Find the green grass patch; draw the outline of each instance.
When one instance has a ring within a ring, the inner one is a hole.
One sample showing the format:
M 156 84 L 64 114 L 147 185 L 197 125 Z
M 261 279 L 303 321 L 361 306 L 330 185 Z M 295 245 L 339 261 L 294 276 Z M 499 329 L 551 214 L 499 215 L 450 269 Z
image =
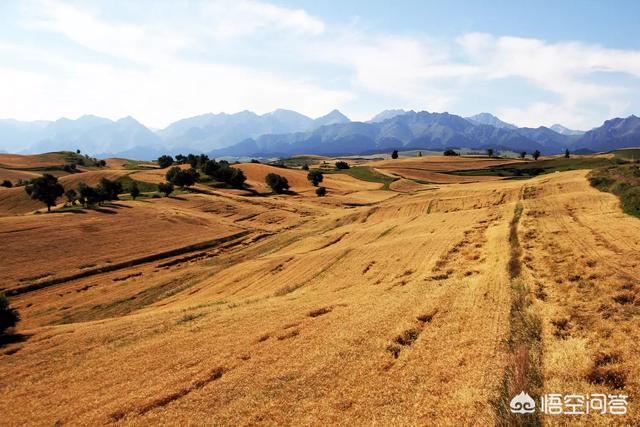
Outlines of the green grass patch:
M 524 162 L 517 164 L 504 165 L 486 168 L 449 172 L 452 174 L 466 176 L 497 176 L 517 178 L 526 178 L 548 173 L 586 169 L 593 169 L 614 164 L 610 159 L 590 157 L 580 158 L 564 158 L 558 158 Z
M 125 176 L 118 177 L 115 182 L 119 182 L 122 186 L 124 193 L 129 193 L 134 181 L 137 183 L 140 192 L 145 193 L 150 192 L 154 192 L 158 191 L 158 184 L 149 183 L 144 181 L 135 180 L 126 174 Z
M 274 166 L 298 167 L 304 166 L 305 164 L 310 165 L 321 163 L 321 160 L 316 157 L 306 156 L 296 156 L 294 157 L 282 159 L 276 162 L 268 163 Z
M 146 161 L 142 161 L 127 159 L 120 159 L 125 161 L 122 167 L 126 170 L 149 170 L 158 169 L 157 165 L 151 162 Z
M 622 149 L 611 152 L 614 154 L 614 158 L 617 159 L 627 160 L 634 161 L 640 160 L 640 148 L 633 148 L 629 149 Z
M 341 173 L 349 175 L 357 179 L 369 182 L 374 182 L 383 184 L 382 190 L 389 190 L 389 185 L 393 182 L 399 179 L 382 174 L 376 171 L 369 167 L 365 166 L 354 166 L 348 169 L 322 171 L 326 174 L 337 173 Z
M 632 216 L 640 217 L 640 165 L 636 164 L 625 164 L 596 169 L 590 172 L 588 178 L 592 186 L 602 191 L 613 193 L 619 197 L 621 201 L 621 206 L 624 212 Z

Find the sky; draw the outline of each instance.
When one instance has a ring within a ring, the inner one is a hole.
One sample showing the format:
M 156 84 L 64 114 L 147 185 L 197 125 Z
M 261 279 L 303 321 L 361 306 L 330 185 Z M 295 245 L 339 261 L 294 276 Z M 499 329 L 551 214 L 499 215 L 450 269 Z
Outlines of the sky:
M 316 118 L 337 108 L 353 120 L 367 120 L 382 110 L 399 108 L 468 115 L 489 111 L 507 122 L 530 127 L 560 123 L 570 128 L 588 130 L 611 118 L 640 114 L 640 0 L 473 1 L 329 1 L 240 0 L 198 1 L 118 1 L 4 0 L 0 4 L 0 118 L 27 120 L 70 118 L 91 114 L 116 119 L 130 115 L 151 128 L 162 128 L 176 120 L 201 114 L 250 110 L 260 114 L 284 107 Z

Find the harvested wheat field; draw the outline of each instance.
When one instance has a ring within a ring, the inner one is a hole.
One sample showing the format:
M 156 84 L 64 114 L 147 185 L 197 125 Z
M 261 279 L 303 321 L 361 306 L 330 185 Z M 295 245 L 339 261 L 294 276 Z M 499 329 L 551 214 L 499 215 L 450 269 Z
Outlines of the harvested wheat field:
M 427 185 L 404 177 L 388 186 L 342 174 L 325 175 L 328 197 L 316 197 L 304 171 L 257 164 L 239 165 L 253 188 L 265 193 L 264 176 L 271 171 L 286 176 L 296 195 L 251 195 L 200 186 L 198 191 L 169 198 L 117 202 L 100 210 L 44 215 L 11 215 L 0 219 L 0 234 L 6 247 L 0 272 L 3 285 L 22 317 L 15 340 L 0 348 L 0 411 L 3 425 L 85 425 L 108 424 L 137 425 L 507 425 L 523 421 L 553 425 L 640 424 L 636 401 L 630 400 L 628 416 L 562 417 L 541 415 L 520 419 L 508 412 L 509 400 L 523 389 L 537 398 L 544 393 L 602 393 L 640 395 L 640 357 L 635 349 L 639 336 L 640 220 L 622 213 L 617 197 L 590 187 L 585 171 L 560 172 L 529 179 Z M 496 163 L 489 159 L 438 159 L 398 162 L 369 162 L 367 166 L 384 171 L 415 168 L 429 174 Z M 145 176 L 155 176 L 161 171 L 144 171 Z

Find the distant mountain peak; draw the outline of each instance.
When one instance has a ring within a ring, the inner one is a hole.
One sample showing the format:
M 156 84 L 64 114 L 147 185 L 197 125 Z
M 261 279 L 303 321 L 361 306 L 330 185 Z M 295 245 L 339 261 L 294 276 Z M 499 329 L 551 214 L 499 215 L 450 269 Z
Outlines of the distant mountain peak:
M 410 112 L 402 109 L 388 109 L 381 112 L 377 114 L 369 120 L 369 123 L 377 123 L 382 122 L 386 120 L 391 119 L 397 116 L 405 114 Z
M 349 123 L 350 119 L 338 110 L 334 109 L 326 115 L 319 117 L 314 120 L 314 127 L 318 127 L 323 126 L 335 124 Z
M 585 131 L 577 130 L 570 129 L 562 125 L 558 124 L 554 124 L 554 125 L 550 127 L 550 129 L 560 134 L 565 135 L 581 135 L 585 133 Z
M 517 129 L 517 126 L 503 121 L 494 115 L 486 112 L 482 112 L 473 116 L 467 117 L 465 118 L 475 124 L 484 125 L 489 125 L 493 126 L 497 128 L 510 129 Z

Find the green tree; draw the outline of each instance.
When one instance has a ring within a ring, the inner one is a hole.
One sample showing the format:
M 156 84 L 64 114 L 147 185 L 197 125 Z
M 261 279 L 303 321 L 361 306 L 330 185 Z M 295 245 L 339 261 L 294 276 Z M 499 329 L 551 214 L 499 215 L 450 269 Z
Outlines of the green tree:
M 65 197 L 66 197 L 69 204 L 71 205 L 75 205 L 78 198 L 78 196 L 77 192 L 73 189 L 70 189 L 65 192 Z
M 489 148 L 488 147 L 487 152 L 488 157 L 493 157 L 494 155 L 494 150 L 493 148 Z
M 198 173 L 196 169 L 192 168 L 184 170 L 177 166 L 171 168 L 166 174 L 167 181 L 175 185 L 183 188 L 188 187 L 193 185 L 197 182 L 198 178 Z
M 280 194 L 289 189 L 288 180 L 284 177 L 274 173 L 269 173 L 265 178 L 266 184 L 276 193 Z
M 79 195 L 78 199 L 81 204 L 86 207 L 96 205 L 100 200 L 98 193 L 96 189 L 88 185 L 81 181 L 78 186 L 78 193 Z
M 158 162 L 159 166 L 163 169 L 173 165 L 174 161 L 173 157 L 169 155 L 163 155 L 158 158 Z
M 400 156 L 399 155 L 397 150 L 393 150 L 392 155 L 391 153 L 391 157 L 392 159 L 396 159 Z
M 570 152 L 567 148 L 565 151 L 564 157 L 566 158 L 570 158 Z
M 311 171 L 310 171 L 307 176 L 307 180 L 311 182 L 313 186 L 318 187 L 319 183 L 323 181 L 323 173 L 316 169 Z
M 25 190 L 32 199 L 37 200 L 45 204 L 47 207 L 48 212 L 50 212 L 51 208 L 55 203 L 57 199 L 64 194 L 64 187 L 60 184 L 55 176 L 48 174 L 44 174 L 43 176 L 33 179 L 25 186 Z
M 172 183 L 170 182 L 166 182 L 158 185 L 158 189 L 161 193 L 165 194 L 165 197 L 167 197 L 174 191 L 174 187 Z
M 220 168 L 220 164 L 214 160 L 207 160 L 203 165 L 201 169 L 203 173 L 211 177 L 215 178 L 216 174 L 216 173 Z
M 247 179 L 242 170 L 237 168 L 229 168 L 233 171 L 227 182 L 230 185 L 235 188 L 243 188 L 246 180 Z
M 308 171 L 309 170 L 309 166 L 306 162 L 304 165 L 303 163 L 302 170 Z
M 522 151 L 521 153 L 520 151 L 520 157 L 521 159 L 525 159 L 526 157 L 526 153 L 527 155 L 526 151 Z
M 99 202 L 107 201 L 118 200 L 118 196 L 124 191 L 120 182 L 110 180 L 106 178 L 102 178 L 99 183 L 96 189 L 99 196 Z
M 458 156 L 458 153 L 452 149 L 448 149 L 443 152 L 444 156 Z
M 534 159 L 534 160 L 538 160 L 538 158 L 539 158 L 541 154 L 539 150 L 535 150 L 532 155 Z
M 325 187 L 323 187 L 321 186 L 317 188 L 315 192 L 318 197 L 323 197 L 325 196 L 327 192 Z
M 140 194 L 140 190 L 138 186 L 137 181 L 134 180 L 131 185 L 130 190 L 130 194 L 133 200 L 135 200 Z
M 350 166 L 347 162 L 343 161 L 338 161 L 335 163 L 335 167 L 338 169 L 344 170 L 345 169 L 349 169 L 350 167 Z
M 9 188 L 13 187 L 13 185 L 11 181 L 7 180 L 3 180 L 0 186 L 4 187 Z
M 20 319 L 19 314 L 16 309 L 10 307 L 10 303 L 7 297 L 2 293 L 0 293 L 0 335 L 4 334 L 6 330 L 15 326 Z
M 173 182 L 173 181 L 177 175 L 181 170 L 181 168 L 177 166 L 173 166 L 175 167 L 172 167 L 166 172 L 165 177 L 168 182 Z

